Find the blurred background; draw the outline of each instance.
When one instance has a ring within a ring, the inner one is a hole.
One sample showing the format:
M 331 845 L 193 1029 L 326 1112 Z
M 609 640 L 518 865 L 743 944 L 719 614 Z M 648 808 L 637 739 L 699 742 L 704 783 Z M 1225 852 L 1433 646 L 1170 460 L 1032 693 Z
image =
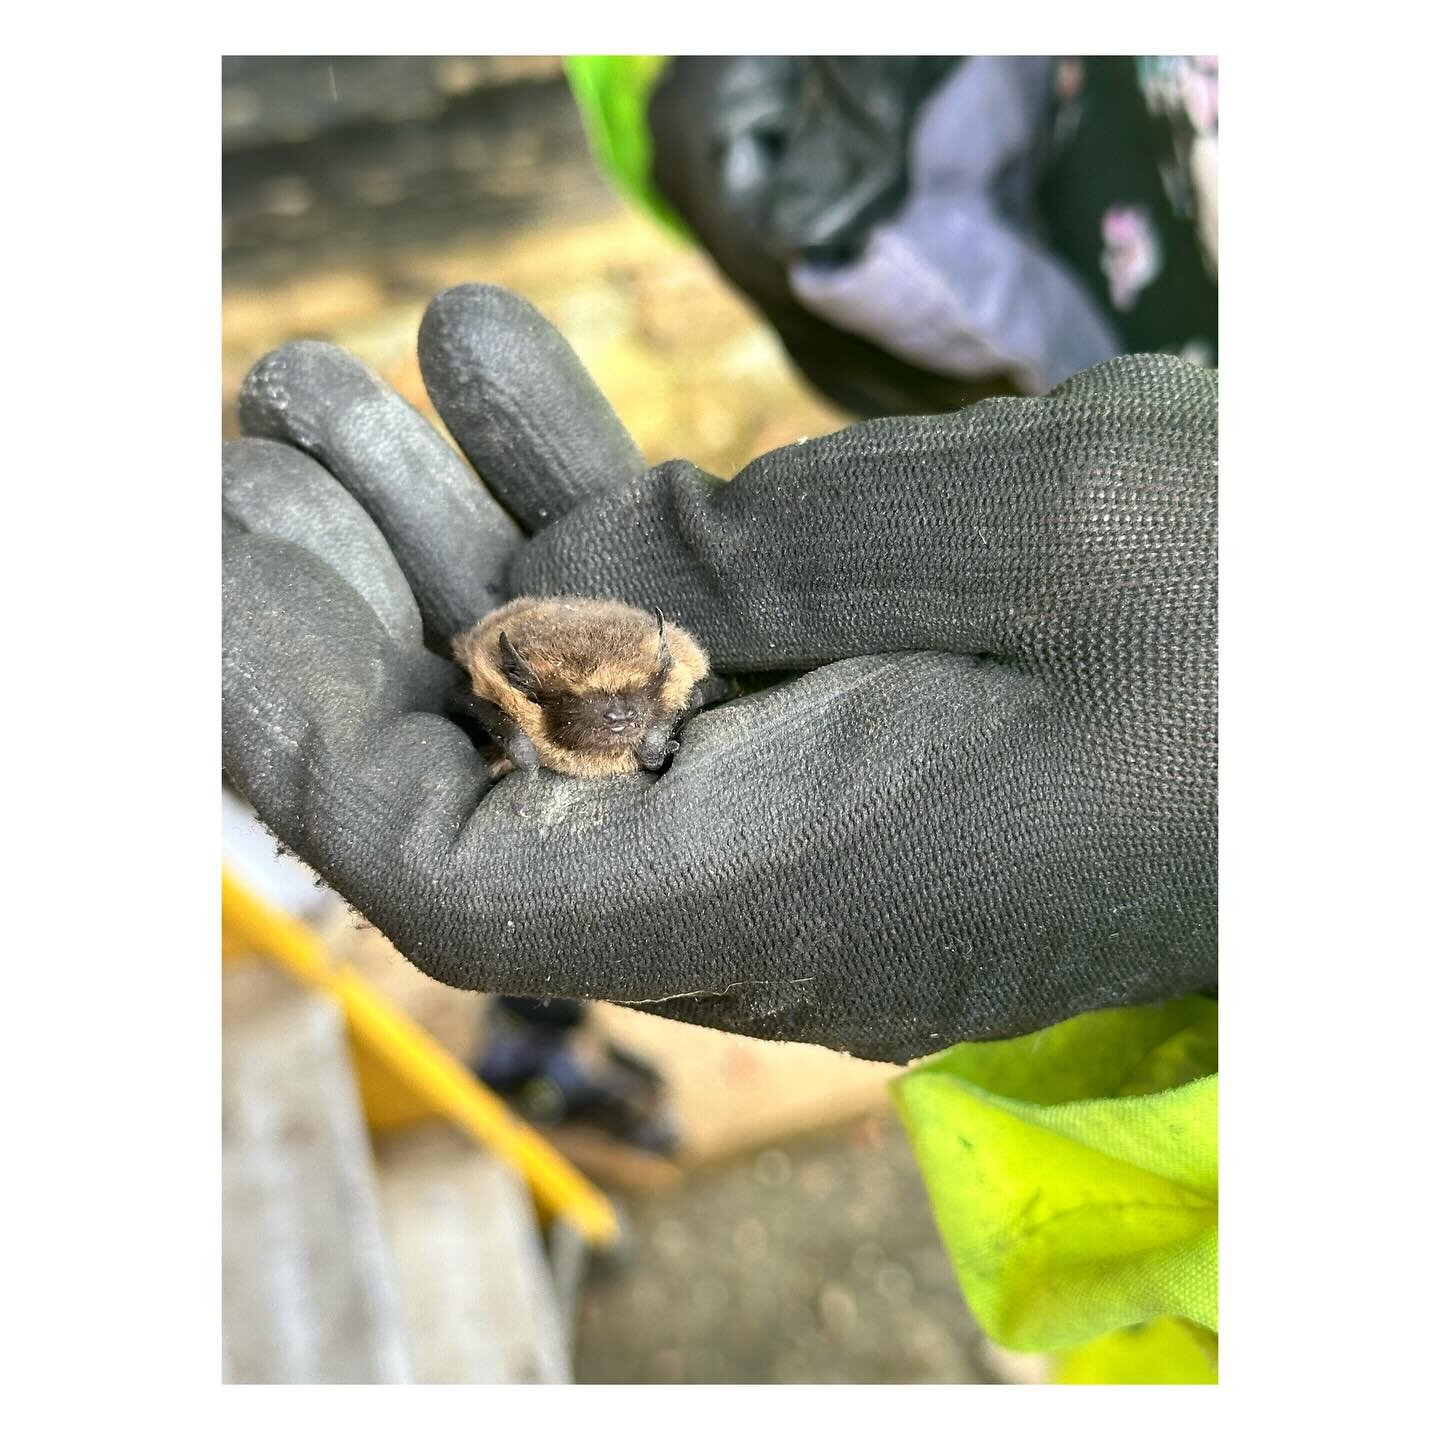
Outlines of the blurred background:
M 989 1346 L 966 1311 L 885 1085 L 895 1069 L 804 1046 L 747 1041 L 597 1004 L 507 1090 L 493 1031 L 514 1051 L 525 1020 L 429 980 L 276 847 L 235 797 L 227 795 L 224 1122 L 224 1366 L 227 1380 L 568 1380 L 587 1382 L 995 1382 L 1041 1379 L 1044 1368 Z M 563 332 L 652 463 L 681 455 L 724 477 L 761 452 L 877 412 L 950 408 L 982 394 L 1039 391 L 1091 358 L 1135 345 L 1127 326 L 1150 325 L 1149 345 L 1213 359 L 1215 299 L 1202 244 L 1161 246 L 1142 206 L 1076 190 L 1075 174 L 1091 170 L 1070 103 L 1088 72 L 1060 56 L 974 69 L 970 98 L 1001 138 L 970 167 L 999 205 L 1024 208 L 1026 242 L 982 283 L 1011 264 L 1017 294 L 1052 285 L 1074 320 L 1052 335 L 959 332 L 973 274 L 950 274 L 945 347 L 876 330 L 863 265 L 865 235 L 900 216 L 907 168 L 877 184 L 857 159 L 880 137 L 912 136 L 924 102 L 958 72 L 941 57 L 897 57 L 913 64 L 848 71 L 842 61 L 802 84 L 786 56 L 724 73 L 713 59 L 673 68 L 667 103 L 679 112 L 709 94 L 791 98 L 766 110 L 805 164 L 778 180 L 752 255 L 728 249 L 723 224 L 677 184 L 651 209 L 621 201 L 591 149 L 605 149 L 605 95 L 583 117 L 560 57 L 227 57 L 223 64 L 223 437 L 237 436 L 236 395 L 247 370 L 272 347 L 305 336 L 352 350 L 433 421 L 414 352 L 424 304 L 445 286 L 480 280 L 517 290 Z M 565 1242 L 564 1208 L 535 1187 L 544 1149 L 515 1164 L 481 1142 L 497 1123 L 424 1043 L 386 1025 L 392 1012 L 416 1022 L 462 1077 L 487 1076 L 562 1160 L 616 1203 L 622 1241 L 594 1251 Z M 1149 92 L 1124 56 L 1091 68 L 1097 97 L 1105 76 L 1138 127 L 1175 95 L 1204 126 L 1191 72 L 1155 70 Z M 1145 185 L 1193 215 L 1186 166 L 1146 165 Z M 1026 98 L 1044 128 L 1047 169 L 1035 169 L 1033 136 L 1004 137 Z M 408 1103 L 385 1098 L 376 1058 L 411 1082 Z M 832 143 L 839 112 L 871 116 L 866 134 Z M 655 162 L 687 174 L 686 155 L 672 150 Z M 726 173 L 743 202 L 748 182 L 739 162 Z M 810 268 L 775 263 L 791 242 Z M 833 177 L 827 194 L 812 194 L 811 175 Z
M 415 355 L 416 332 L 426 301 L 448 285 L 483 279 L 512 288 L 536 305 L 567 337 L 652 462 L 682 455 L 726 475 L 766 448 L 836 428 L 850 418 L 805 388 L 770 330 L 697 248 L 681 242 L 620 201 L 595 163 L 558 57 L 231 57 L 223 68 L 224 143 L 223 402 L 225 436 L 234 437 L 236 391 L 248 367 L 271 347 L 297 336 L 324 337 L 355 351 L 431 418 Z

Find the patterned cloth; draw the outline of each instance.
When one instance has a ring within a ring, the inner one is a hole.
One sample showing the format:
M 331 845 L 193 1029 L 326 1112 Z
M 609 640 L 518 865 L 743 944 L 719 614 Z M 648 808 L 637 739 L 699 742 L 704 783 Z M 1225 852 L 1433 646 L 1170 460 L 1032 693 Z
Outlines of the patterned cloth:
M 1179 57 L 1062 57 L 1056 65 L 1050 160 L 1037 195 L 1040 218 L 1053 247 L 1083 280 L 1119 333 L 1125 350 L 1175 352 L 1202 363 L 1215 364 L 1218 334 L 1218 299 L 1214 247 L 1214 161 L 1218 108 L 1215 61 Z

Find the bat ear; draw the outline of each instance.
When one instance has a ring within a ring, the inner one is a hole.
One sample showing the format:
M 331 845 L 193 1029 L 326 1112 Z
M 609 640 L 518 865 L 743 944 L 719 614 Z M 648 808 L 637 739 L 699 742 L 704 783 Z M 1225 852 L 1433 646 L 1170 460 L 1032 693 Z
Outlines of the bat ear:
M 665 616 L 657 609 L 655 613 L 658 624 L 658 642 L 656 658 L 657 669 L 663 673 L 669 670 L 673 662 L 669 648 Z
M 518 651 L 504 630 L 498 635 L 498 647 L 502 672 L 511 686 L 532 701 L 538 702 L 540 690 L 539 680 L 533 668 Z

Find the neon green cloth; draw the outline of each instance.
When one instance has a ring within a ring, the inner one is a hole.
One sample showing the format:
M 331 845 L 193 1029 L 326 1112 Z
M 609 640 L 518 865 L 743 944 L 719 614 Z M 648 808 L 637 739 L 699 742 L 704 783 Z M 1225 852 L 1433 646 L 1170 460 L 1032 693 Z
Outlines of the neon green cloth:
M 1107 1362 L 1132 1371 L 1146 1362 L 1195 1374 L 1194 1334 L 1166 1326 L 1142 1340 L 1138 1333 L 1090 1348 L 1088 1360 L 1076 1349 L 1122 1328 L 1173 1317 L 1212 1333 L 1218 1330 L 1217 1006 L 1193 997 L 1169 1004 L 1096 1012 L 1015 1040 L 959 1045 L 899 1076 L 893 1088 L 961 1286 L 981 1326 L 998 1344 L 1021 1351 L 1074 1351 L 1059 1370 L 1094 1378 Z
M 680 238 L 689 238 L 687 227 L 664 200 L 652 182 L 651 166 L 653 150 L 646 112 L 649 97 L 669 57 L 659 56 L 566 56 L 563 63 L 597 163 L 622 193 Z
M 1217 1384 L 1217 1340 L 1213 1334 L 1186 1321 L 1167 1318 L 1113 1332 L 1061 1356 L 1052 1378 L 1062 1384 Z

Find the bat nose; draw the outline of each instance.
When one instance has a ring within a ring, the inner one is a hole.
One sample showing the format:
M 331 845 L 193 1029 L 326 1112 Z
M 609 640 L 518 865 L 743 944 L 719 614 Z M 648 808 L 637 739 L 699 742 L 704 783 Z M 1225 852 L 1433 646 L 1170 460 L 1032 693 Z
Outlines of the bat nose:
M 615 735 L 624 734 L 634 728 L 637 722 L 636 710 L 632 703 L 617 698 L 609 701 L 602 712 L 605 725 Z

